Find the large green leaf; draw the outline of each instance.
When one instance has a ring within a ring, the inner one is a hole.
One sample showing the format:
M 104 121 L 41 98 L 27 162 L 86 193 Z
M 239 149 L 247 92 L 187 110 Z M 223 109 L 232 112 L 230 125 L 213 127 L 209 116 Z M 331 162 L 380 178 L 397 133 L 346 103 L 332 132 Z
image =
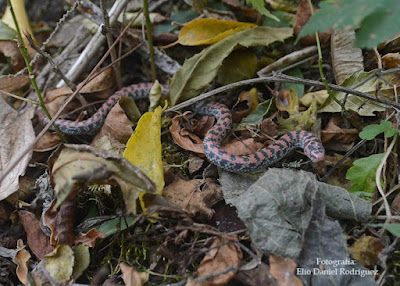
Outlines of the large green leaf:
M 398 33 L 400 24 L 400 6 L 398 0 L 360 0 L 346 1 L 342 0 L 337 2 L 327 1 L 320 3 L 320 9 L 309 21 L 302 29 L 298 37 L 300 38 L 306 35 L 314 34 L 316 32 L 324 32 L 331 28 L 336 29 L 353 29 L 360 27 L 356 34 L 356 46 L 362 48 L 373 48 L 385 40 L 393 37 Z

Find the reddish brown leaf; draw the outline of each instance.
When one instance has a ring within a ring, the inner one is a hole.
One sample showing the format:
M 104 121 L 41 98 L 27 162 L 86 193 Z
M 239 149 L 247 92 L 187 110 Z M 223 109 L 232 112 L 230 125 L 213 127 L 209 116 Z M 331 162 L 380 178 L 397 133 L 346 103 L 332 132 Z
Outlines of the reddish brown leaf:
M 50 243 L 50 239 L 43 232 L 40 228 L 40 223 L 33 213 L 26 211 L 22 210 L 18 212 L 21 223 L 24 228 L 27 235 L 27 243 L 30 248 L 35 255 L 41 260 L 42 260 L 45 255 L 53 251 L 53 247 Z
M 303 285 L 300 279 L 294 275 L 297 265 L 292 259 L 280 257 L 274 254 L 270 254 L 270 271 L 271 275 L 275 278 L 278 286 L 298 286 Z

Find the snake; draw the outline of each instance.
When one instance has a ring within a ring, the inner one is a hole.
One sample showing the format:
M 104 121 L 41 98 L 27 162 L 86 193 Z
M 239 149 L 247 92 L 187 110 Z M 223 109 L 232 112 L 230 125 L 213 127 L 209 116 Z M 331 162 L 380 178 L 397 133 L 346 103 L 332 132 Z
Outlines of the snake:
M 216 102 L 200 102 L 193 105 L 192 110 L 199 114 L 209 116 L 214 116 L 217 122 L 212 128 L 208 130 L 203 140 L 204 154 L 210 162 L 219 167 L 230 172 L 241 173 L 253 172 L 264 169 L 269 166 L 281 160 L 290 152 L 294 149 L 299 148 L 303 149 L 306 156 L 314 163 L 325 161 L 325 150 L 320 140 L 310 132 L 303 130 L 290 131 L 269 145 L 251 154 L 245 155 L 234 155 L 227 152 L 221 147 L 221 142 L 231 130 L 232 124 L 232 113 L 226 105 Z M 101 128 L 107 115 L 111 109 L 119 100 L 123 96 L 131 97 L 133 100 L 147 98 L 153 83 L 139 83 L 125 87 L 111 95 L 105 103 L 99 108 L 97 112 L 88 119 L 78 122 L 62 119 L 58 119 L 54 122 L 61 132 L 73 135 L 90 134 Z M 39 116 L 43 124 L 47 124 L 49 120 L 42 111 Z M 161 85 L 162 93 L 167 95 L 168 91 L 167 86 Z

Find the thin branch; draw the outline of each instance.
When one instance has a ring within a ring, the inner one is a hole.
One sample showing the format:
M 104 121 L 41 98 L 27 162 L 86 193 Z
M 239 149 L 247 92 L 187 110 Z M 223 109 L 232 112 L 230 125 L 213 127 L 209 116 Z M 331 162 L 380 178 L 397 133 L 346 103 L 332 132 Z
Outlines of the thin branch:
M 275 73 L 269 77 L 256 78 L 237 82 L 224 86 L 218 88 L 208 92 L 202 94 L 194 98 L 188 100 L 182 103 L 176 105 L 166 110 L 164 113 L 175 112 L 186 107 L 190 106 L 196 102 L 206 99 L 214 95 L 228 91 L 234 89 L 238 87 L 255 84 L 269 82 L 285 82 L 296 83 L 323 88 L 326 86 L 321 82 L 317 81 L 298 78 L 282 74 Z M 348 88 L 333 84 L 327 84 L 333 90 L 351 94 L 376 102 L 386 105 L 390 107 L 395 107 L 400 108 L 400 104 L 389 100 L 383 99 L 379 99 L 366 93 L 356 90 Z

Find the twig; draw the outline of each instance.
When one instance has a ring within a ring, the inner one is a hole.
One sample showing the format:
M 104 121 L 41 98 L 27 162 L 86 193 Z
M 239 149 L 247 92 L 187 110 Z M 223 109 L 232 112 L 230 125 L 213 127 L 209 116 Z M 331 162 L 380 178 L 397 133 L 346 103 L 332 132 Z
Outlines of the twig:
M 30 80 L 38 97 L 40 106 L 43 110 L 49 119 L 51 119 L 51 116 L 44 104 L 43 98 L 36 82 L 35 75 L 32 69 L 29 61 L 29 57 L 24 43 L 17 19 L 12 6 L 11 0 L 7 0 L 10 10 L 15 26 L 18 37 L 18 42 L 19 40 L 18 46 L 23 57 L 25 61 L 26 66 L 28 70 Z M 65 142 L 67 142 L 65 138 L 58 128 L 54 125 L 55 130 L 61 139 Z
M 149 49 L 150 59 L 152 81 L 155 82 L 156 78 L 156 74 L 154 58 L 154 51 L 152 35 L 152 31 L 150 18 L 149 13 L 148 2 L 147 0 L 143 0 L 143 9 L 145 17 L 146 24 L 147 40 Z
M 388 148 L 380 164 L 377 169 L 376 174 L 376 182 L 377 188 L 384 202 L 384 203 L 387 219 L 385 222 L 386 223 L 390 222 L 392 218 L 391 219 L 392 215 L 390 210 L 390 206 L 386 198 L 386 195 L 383 190 L 381 184 L 381 175 L 384 164 L 385 166 L 386 161 L 392 150 L 397 139 L 397 129 L 396 132 L 393 138 L 391 143 Z
M 104 22 L 105 28 L 105 34 L 107 41 L 108 46 L 111 47 L 113 41 L 111 32 L 111 28 L 109 18 L 104 0 L 100 0 L 100 5 L 103 11 Z M 122 88 L 122 80 L 120 71 L 119 67 L 120 67 L 119 63 L 116 64 L 112 66 L 112 67 L 114 71 L 117 83 L 118 90 Z M 115 48 L 112 48 L 110 53 L 112 62 L 115 62 L 117 58 L 117 54 Z
M 218 88 L 208 92 L 202 94 L 194 98 L 188 100 L 182 103 L 176 105 L 166 110 L 165 113 L 174 112 L 178 110 L 182 109 L 191 105 L 198 101 L 200 101 L 217 94 L 239 87 L 248 85 L 261 83 L 268 82 L 283 82 L 298 83 L 318 87 L 324 88 L 326 86 L 324 84 L 318 81 L 303 79 L 298 78 L 282 74 L 273 73 L 273 75 L 269 77 L 256 78 L 237 82 L 224 86 Z M 333 90 L 351 94 L 377 102 L 388 106 L 392 106 L 400 108 L 400 104 L 389 100 L 383 99 L 378 99 L 366 93 L 355 90 L 337 85 L 333 84 L 327 84 Z
M 82 81 L 82 85 L 68 97 L 64 103 L 60 108 L 55 115 L 36 137 L 31 144 L 27 147 L 17 156 L 16 156 L 14 161 L 8 165 L 8 168 L 4 170 L 0 177 L 0 182 L 10 173 L 12 169 L 16 166 L 29 150 L 31 150 L 39 140 L 45 133 L 50 127 L 68 104 L 72 101 L 78 92 L 91 80 L 93 76 L 97 71 L 100 66 L 108 56 L 110 52 L 109 49 L 103 56 L 98 63 L 92 70 L 88 76 Z M 133 18 L 130 22 L 124 29 L 115 41 L 112 46 L 112 47 L 117 44 L 128 29 L 131 23 L 137 19 Z
M 64 81 L 71 90 L 74 91 L 76 90 L 76 85 L 67 78 L 55 63 L 50 55 L 40 48 L 35 44 L 32 38 L 29 34 L 24 34 L 27 39 L 30 46 L 42 57 L 47 60 L 52 67 L 54 72 L 62 79 L 64 80 Z
M 100 26 L 97 31 L 89 43 L 74 64 L 70 69 L 66 75 L 71 81 L 75 81 L 81 74 L 86 67 L 87 60 L 92 59 L 98 51 L 98 49 L 102 46 L 106 39 L 104 35 L 102 35 L 102 30 Z M 130 0 L 117 0 L 111 9 L 110 14 L 110 25 L 113 26 L 122 10 L 129 1 Z M 62 79 L 57 85 L 58 88 L 64 85 L 64 81 Z
M 16 95 L 3 90 L 0 90 L 0 93 L 4 94 L 11 97 L 15 98 L 19 100 L 28 102 L 36 105 L 40 105 L 39 102 L 22 97 Z

